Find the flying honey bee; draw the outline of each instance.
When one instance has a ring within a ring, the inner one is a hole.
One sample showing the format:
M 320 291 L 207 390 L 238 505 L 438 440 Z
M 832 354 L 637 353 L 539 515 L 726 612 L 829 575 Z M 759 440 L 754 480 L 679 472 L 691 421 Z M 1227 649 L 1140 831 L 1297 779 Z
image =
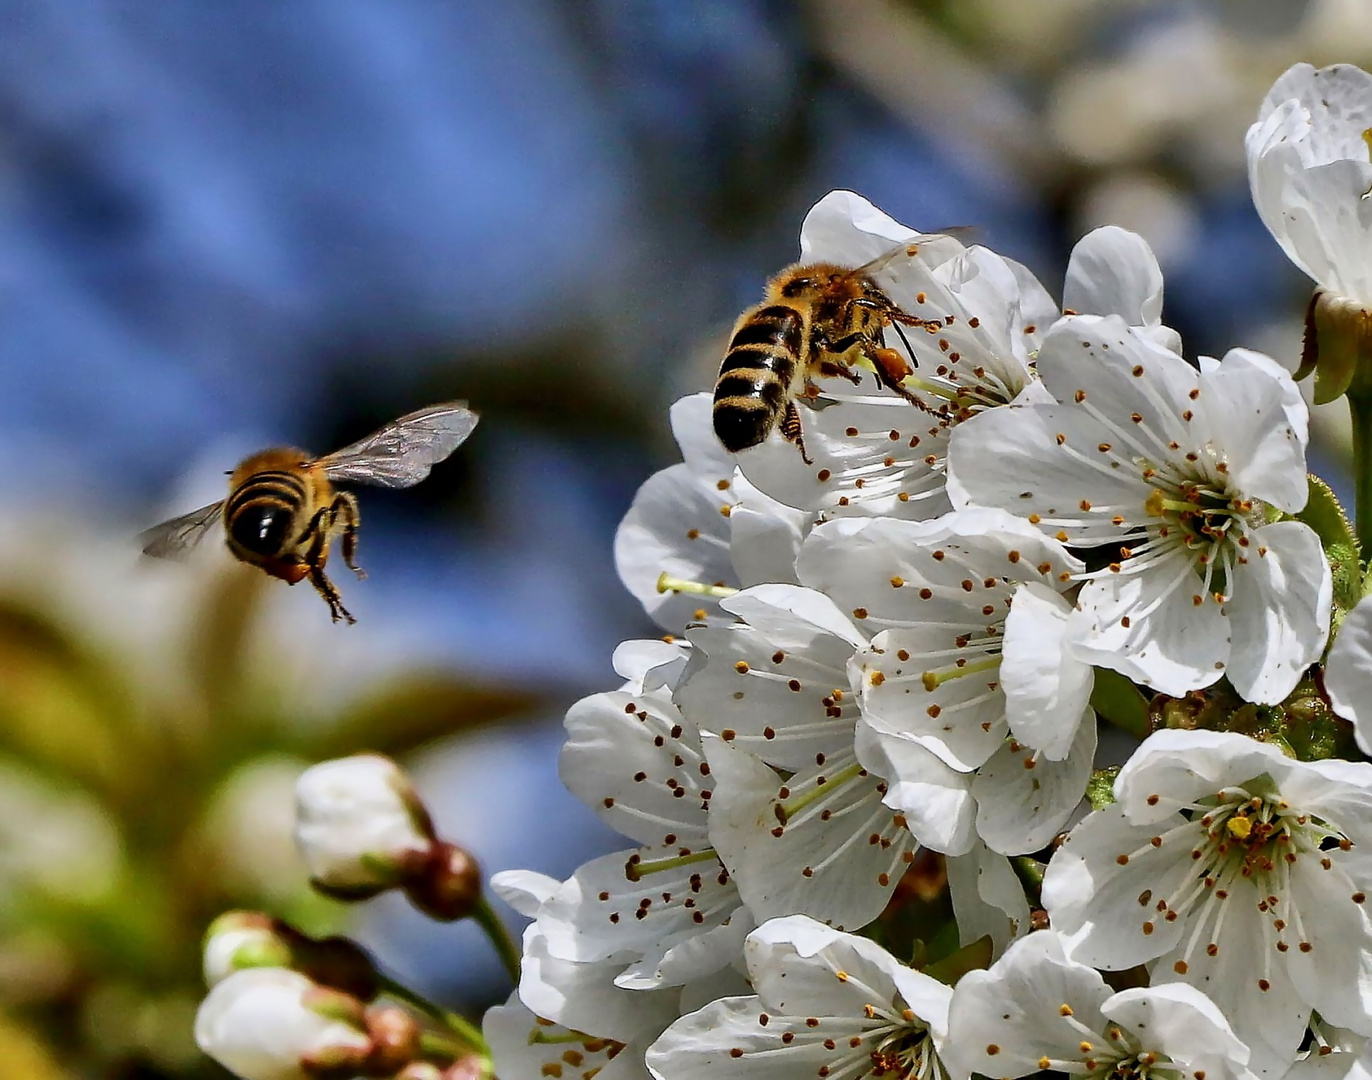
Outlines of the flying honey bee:
M 916 318 L 903 311 L 876 283 L 873 275 L 899 257 L 915 257 L 919 245 L 910 241 L 855 269 L 827 262 L 796 264 L 782 271 L 769 281 L 763 302 L 745 311 L 738 319 L 714 388 L 713 427 L 724 448 L 735 453 L 764 442 L 778 424 L 783 437 L 796 446 L 808 464 L 797 401 L 812 403 L 820 394 L 814 378 L 841 376 L 859 384 L 862 376 L 853 365 L 864 362 L 881 384 L 914 401 L 913 395 L 900 384 L 912 368 L 897 351 L 885 347 L 884 328 L 893 325 L 904 341 L 902 326 L 929 327 L 938 321 Z
M 342 605 L 339 591 L 323 572 L 332 539 L 339 537 L 343 562 L 360 577 L 366 576 L 354 560 L 360 515 L 355 495 L 334 488 L 334 483 L 355 483 L 391 488 L 409 488 L 426 478 L 434 465 L 448 457 L 473 432 L 479 417 L 462 402 L 446 402 L 413 412 L 333 454 L 320 458 L 293 447 L 272 448 L 247 457 L 230 474 L 228 497 L 153 527 L 139 536 L 144 554 L 161 558 L 182 558 L 222 517 L 227 545 L 235 557 L 293 585 L 306 577 L 328 604 L 333 620 L 357 621 Z

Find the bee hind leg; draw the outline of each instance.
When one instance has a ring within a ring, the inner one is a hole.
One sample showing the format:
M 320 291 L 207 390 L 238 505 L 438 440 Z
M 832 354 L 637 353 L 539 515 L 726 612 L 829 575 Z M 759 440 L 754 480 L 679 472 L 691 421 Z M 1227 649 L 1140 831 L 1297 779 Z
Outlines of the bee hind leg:
M 341 536 L 340 547 L 344 562 L 360 580 L 366 578 L 366 572 L 356 564 L 355 558 L 358 528 L 360 521 L 360 514 L 356 499 L 351 493 L 339 492 L 329 509 L 331 527 L 337 526 L 341 520 Z
M 343 619 L 350 625 L 356 622 L 355 617 L 342 605 L 340 592 L 326 576 L 321 566 L 312 566 L 309 573 L 309 581 L 329 606 L 332 620 L 336 623 Z
M 794 401 L 788 401 L 781 420 L 780 431 L 783 437 L 796 446 L 804 462 L 808 465 L 814 465 L 813 460 L 807 455 L 804 444 L 800 415 Z

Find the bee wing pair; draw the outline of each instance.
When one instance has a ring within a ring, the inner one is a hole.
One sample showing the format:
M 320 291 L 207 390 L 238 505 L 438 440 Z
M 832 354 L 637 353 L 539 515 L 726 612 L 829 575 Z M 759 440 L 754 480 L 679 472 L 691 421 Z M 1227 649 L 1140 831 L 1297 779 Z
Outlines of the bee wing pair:
M 306 463 L 307 467 L 321 468 L 330 481 L 394 488 L 411 487 L 426 478 L 434 465 L 446 458 L 465 441 L 477 425 L 479 417 L 462 402 L 445 402 L 405 415 L 364 438 L 328 456 Z M 221 518 L 225 501 L 221 500 L 162 523 L 139 535 L 143 553 L 152 557 L 175 559 L 187 554 Z

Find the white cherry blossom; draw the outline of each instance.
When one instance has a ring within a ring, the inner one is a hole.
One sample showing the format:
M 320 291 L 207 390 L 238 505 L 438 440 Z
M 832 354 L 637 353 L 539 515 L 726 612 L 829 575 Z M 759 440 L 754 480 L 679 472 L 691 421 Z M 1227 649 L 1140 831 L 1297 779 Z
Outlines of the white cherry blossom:
M 1364 308 L 1372 305 L 1372 169 L 1365 133 L 1372 128 L 1372 76 L 1351 64 L 1337 64 L 1320 70 L 1301 62 L 1284 73 L 1270 90 L 1246 136 L 1249 179 L 1254 203 L 1261 218 L 1289 258 L 1323 288 Z
M 1372 599 L 1364 599 L 1345 616 L 1333 645 L 1328 652 L 1324 674 L 1324 686 L 1337 713 L 1353 723 L 1355 736 L 1359 747 L 1365 754 L 1372 754 Z
M 862 711 L 855 735 L 858 762 L 888 783 L 885 805 L 899 811 L 922 843 L 953 856 L 967 853 L 979 835 L 994 850 L 1012 854 L 1038 850 L 1063 826 L 1085 790 L 1095 750 L 1094 715 L 1089 708 L 1092 674 L 1062 643 L 1071 605 L 1058 594 L 1081 564 L 1029 523 L 998 510 L 968 510 L 923 523 L 883 520 L 830 522 L 807 538 L 797 565 L 803 581 L 826 592 L 873 636 L 849 661 L 849 680 Z
M 1016 942 L 989 970 L 968 972 L 957 984 L 950 1006 L 948 1044 L 944 1056 L 959 1072 L 1013 1078 L 1048 1070 L 1099 1080 L 1136 1075 L 1168 1080 L 1248 1080 L 1249 1049 L 1235 1036 L 1214 1002 L 1190 986 L 1175 984 L 1113 992 L 1098 972 L 1067 957 L 1057 933 L 1039 930 Z
M 1048 865 L 1041 896 L 1073 960 L 1110 970 L 1148 963 L 1154 985 L 1179 980 L 1201 989 L 1219 1006 L 1234 1031 L 1253 1050 L 1252 1068 L 1266 1077 L 1279 1075 L 1293 1060 L 1313 1007 L 1326 1022 L 1372 1035 L 1372 927 L 1365 906 L 1372 879 L 1372 765 L 1339 761 L 1299 762 L 1274 747 L 1233 733 L 1167 730 L 1150 735 L 1120 772 L 1115 787 L 1117 803 L 1092 814 L 1074 828 Z
M 793 586 L 762 584 L 722 601 L 721 608 L 741 620 L 730 626 L 692 628 L 688 633 L 696 653 L 676 697 L 684 715 L 705 730 L 704 747 L 714 785 L 707 821 L 710 839 L 738 886 L 740 895 L 759 920 L 802 912 L 841 927 L 859 928 L 881 912 L 917 845 L 900 815 L 881 805 L 886 785 L 865 771 L 855 756 L 853 736 L 857 707 L 848 689 L 847 662 L 866 637 L 823 594 Z
M 872 941 L 838 932 L 802 915 L 769 921 L 749 936 L 744 953 L 755 995 L 724 998 L 676 1021 L 649 1048 L 645 1062 L 657 1080 L 716 1080 L 732 1078 L 783 1080 L 812 1075 L 837 1079 L 894 1073 L 918 1080 L 939 1080 L 949 1074 L 938 1058 L 944 1041 L 951 988 L 905 966 Z
M 711 845 L 707 814 L 715 783 L 694 725 L 680 715 L 666 688 L 636 692 L 624 690 L 587 697 L 569 709 L 559 768 L 567 788 L 593 808 L 604 821 L 644 846 L 603 856 L 586 863 L 539 906 L 537 920 L 551 956 L 581 963 L 619 959 L 617 985 L 644 990 L 681 985 L 717 970 L 735 960 L 744 937 L 754 924 L 730 875 Z
M 1062 318 L 1049 333 L 1037 359 L 1038 372 L 1055 403 L 990 410 L 955 428 L 949 456 L 949 494 L 957 506 L 995 506 L 1020 515 L 1075 548 L 1104 548 L 1105 565 L 1088 569 L 1067 632 L 1077 656 L 1175 696 L 1227 677 L 1246 699 L 1262 703 L 1278 703 L 1293 689 L 1307 666 L 1320 656 L 1328 631 L 1333 580 L 1317 535 L 1298 521 L 1269 522 L 1268 511 L 1298 512 L 1307 500 L 1303 430 L 1290 420 L 1289 376 L 1234 355 L 1201 372 L 1117 316 Z

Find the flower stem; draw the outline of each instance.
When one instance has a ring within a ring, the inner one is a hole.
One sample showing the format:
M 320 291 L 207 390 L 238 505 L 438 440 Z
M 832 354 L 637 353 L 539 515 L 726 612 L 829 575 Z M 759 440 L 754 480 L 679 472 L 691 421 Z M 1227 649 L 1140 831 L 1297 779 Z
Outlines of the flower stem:
M 512 937 L 503 922 L 494 911 L 486 897 L 482 896 L 478 900 L 472 916 L 486 934 L 497 952 L 510 978 L 517 984 L 520 978 L 521 966 L 521 950 Z
M 1353 436 L 1356 532 L 1362 559 L 1367 560 L 1372 554 L 1372 395 L 1348 393 L 1347 398 L 1352 424 Z
M 381 973 L 379 979 L 380 989 L 387 995 L 413 1007 L 446 1027 L 464 1043 L 462 1049 L 474 1051 L 489 1059 L 490 1053 L 480 1028 L 459 1014 L 442 1008 L 408 987 Z

